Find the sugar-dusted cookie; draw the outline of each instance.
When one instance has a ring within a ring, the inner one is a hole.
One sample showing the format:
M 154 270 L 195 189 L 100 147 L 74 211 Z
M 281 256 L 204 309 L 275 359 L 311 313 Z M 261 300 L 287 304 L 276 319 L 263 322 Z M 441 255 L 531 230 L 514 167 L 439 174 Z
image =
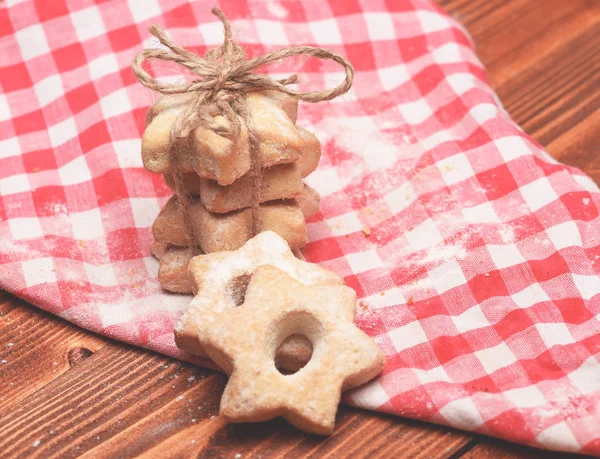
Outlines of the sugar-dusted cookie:
M 239 249 L 234 251 L 211 253 L 194 257 L 189 264 L 189 273 L 192 278 L 196 296 L 175 327 L 175 340 L 178 347 L 197 355 L 206 355 L 197 338 L 198 324 L 203 322 L 206 311 L 230 309 L 243 302 L 244 293 L 248 282 L 258 267 L 267 264 L 277 267 L 304 284 L 311 285 L 340 285 L 344 283 L 341 277 L 316 265 L 300 260 L 294 256 L 284 239 L 273 232 L 269 231 L 259 234 L 247 242 Z M 311 348 L 306 339 L 287 339 L 278 352 L 278 363 L 284 368 L 293 370 L 303 365 L 310 356 Z
M 376 376 L 382 369 L 385 362 L 384 355 L 371 338 L 354 325 L 356 293 L 350 288 L 342 285 L 306 286 L 281 270 L 272 266 L 264 265 L 257 268 L 248 285 L 243 303 L 239 307 L 222 309 L 211 307 L 204 308 L 200 320 L 195 323 L 198 341 L 210 358 L 231 375 L 221 400 L 220 412 L 229 422 L 249 422 L 264 421 L 280 416 L 299 428 L 308 432 L 324 435 L 332 433 L 342 390 L 361 385 Z M 276 352 L 283 340 L 293 334 L 304 335 L 313 345 L 312 357 L 305 366 L 292 375 L 282 375 L 274 363 Z
M 188 263 L 194 257 L 191 249 L 184 247 L 179 247 L 164 243 L 152 241 L 150 245 L 151 252 L 159 261 L 158 279 L 164 289 L 173 292 L 191 294 L 193 291 L 193 283 L 188 271 Z M 296 369 L 299 362 L 306 362 L 310 356 L 310 343 L 304 339 L 300 338 L 290 344 L 294 347 L 278 355 L 278 366 L 287 369 Z M 304 261 L 305 259 L 302 253 L 299 249 L 294 249 L 292 252 L 297 259 Z M 281 345 L 287 347 L 289 339 Z M 288 358 L 291 354 L 292 359 Z

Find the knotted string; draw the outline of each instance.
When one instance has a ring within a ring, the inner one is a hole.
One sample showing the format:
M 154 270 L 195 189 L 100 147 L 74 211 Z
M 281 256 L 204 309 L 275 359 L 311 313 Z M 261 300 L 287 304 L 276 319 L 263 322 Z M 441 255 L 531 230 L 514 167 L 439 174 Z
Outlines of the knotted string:
M 201 57 L 173 42 L 157 24 L 148 30 L 166 49 L 145 49 L 133 59 L 132 68 L 137 78 L 143 85 L 164 95 L 187 94 L 194 95 L 185 102 L 186 106 L 173 125 L 170 135 L 172 143 L 181 138 L 187 137 L 192 130 L 202 125 L 210 129 L 215 115 L 222 114 L 230 124 L 231 130 L 222 134 L 235 141 L 240 133 L 241 119 L 247 128 L 252 166 L 251 170 L 252 186 L 252 235 L 257 234 L 259 225 L 258 213 L 261 196 L 262 169 L 259 156 L 259 141 L 252 124 L 245 102 L 246 94 L 253 91 L 270 89 L 279 91 L 302 101 L 315 102 L 330 100 L 348 91 L 353 83 L 354 71 L 349 61 L 339 54 L 318 47 L 304 46 L 289 47 L 247 60 L 244 49 L 234 42 L 230 24 L 220 9 L 214 7 L 211 12 L 222 22 L 224 29 L 224 44 L 206 52 L 205 56 Z M 342 66 L 345 72 L 345 78 L 338 86 L 328 90 L 301 92 L 286 86 L 298 81 L 297 74 L 278 80 L 252 72 L 260 67 L 298 55 L 310 56 L 325 60 L 332 60 Z M 148 58 L 174 62 L 187 68 L 199 78 L 187 83 L 176 84 L 161 82 L 151 76 L 141 65 Z M 192 249 L 198 252 L 197 239 L 189 214 L 190 196 L 183 184 L 183 173 L 178 165 L 177 148 L 169 148 L 176 194 Z

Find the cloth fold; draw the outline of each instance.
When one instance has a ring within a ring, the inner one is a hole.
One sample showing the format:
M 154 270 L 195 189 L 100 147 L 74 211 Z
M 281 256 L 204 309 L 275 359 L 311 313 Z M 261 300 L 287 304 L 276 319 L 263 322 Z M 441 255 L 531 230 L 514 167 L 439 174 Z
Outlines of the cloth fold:
M 592 180 L 577 169 L 557 163 L 513 122 L 497 100 L 465 30 L 429 0 L 341 2 L 235 1 L 221 5 L 241 43 L 256 54 L 291 45 L 323 46 L 348 57 L 357 71 L 353 93 L 326 104 L 300 104 L 299 124 L 315 132 L 323 144 L 323 159 L 308 183 L 322 194 L 321 212 L 310 221 L 306 258 L 338 273 L 359 293 L 358 325 L 375 339 L 389 360 L 380 378 L 345 395 L 345 403 L 450 426 L 543 448 L 600 455 L 600 243 L 599 218 L 600 192 Z M 150 256 L 151 223 L 171 192 L 161 178 L 141 168 L 140 141 L 146 110 L 157 97 L 136 82 L 129 66 L 132 57 L 151 43 L 146 28 L 158 23 L 179 43 L 199 53 L 223 41 L 219 25 L 202 1 L 137 1 L 79 2 L 76 8 L 64 2 L 6 2 L 0 13 L 0 286 L 36 305 L 89 330 L 182 359 L 190 358 L 175 348 L 171 327 L 191 297 L 164 293 L 156 280 L 157 262 Z M 296 73 L 310 90 L 333 86 L 343 78 L 333 64 L 299 60 L 278 63 L 270 69 L 275 77 Z M 177 71 L 161 65 L 155 72 L 167 81 L 181 78 Z

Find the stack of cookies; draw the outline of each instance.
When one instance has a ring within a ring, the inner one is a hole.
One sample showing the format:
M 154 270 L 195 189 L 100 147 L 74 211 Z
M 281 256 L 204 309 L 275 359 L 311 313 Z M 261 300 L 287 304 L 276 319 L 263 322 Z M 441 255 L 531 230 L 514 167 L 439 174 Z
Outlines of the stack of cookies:
M 174 192 L 178 189 L 175 182 L 177 175 L 183 179 L 181 189 L 191 197 L 187 212 L 187 224 L 175 194 L 170 198 L 153 223 L 153 253 L 160 259 L 159 280 L 164 288 L 172 292 L 188 293 L 193 290 L 187 271 L 187 266 L 192 254 L 191 246 L 198 247 L 205 253 L 234 250 L 240 247 L 253 236 L 253 214 L 252 209 L 253 185 L 250 171 L 252 164 L 247 127 L 241 118 L 239 135 L 232 136 L 230 123 L 221 113 L 214 113 L 209 122 L 193 130 L 186 136 L 171 143 L 170 131 L 189 101 L 188 95 L 162 96 L 148 111 L 145 130 L 142 140 L 142 155 L 144 167 L 151 172 L 163 174 L 165 181 Z M 298 102 L 295 98 L 274 90 L 248 93 L 246 103 L 250 121 L 259 144 L 259 159 L 262 172 L 260 208 L 258 212 L 258 232 L 270 230 L 280 235 L 292 249 L 299 249 L 307 243 L 306 220 L 319 210 L 319 197 L 318 193 L 303 183 L 303 179 L 317 167 L 320 157 L 320 143 L 313 134 L 296 125 Z

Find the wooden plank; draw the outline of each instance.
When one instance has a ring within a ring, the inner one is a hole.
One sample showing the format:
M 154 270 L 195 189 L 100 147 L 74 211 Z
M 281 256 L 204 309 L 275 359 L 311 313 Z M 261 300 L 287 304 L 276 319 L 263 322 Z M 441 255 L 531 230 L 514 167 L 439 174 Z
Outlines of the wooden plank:
M 230 456 L 240 453 L 246 457 L 300 455 L 349 455 L 363 457 L 374 454 L 387 455 L 399 450 L 409 451 L 416 456 L 427 456 L 434 452 L 449 456 L 464 447 L 470 440 L 469 435 L 449 429 L 343 407 L 340 411 L 336 433 L 327 439 L 306 434 L 292 427 L 282 420 L 250 425 L 227 425 L 218 415 L 218 404 L 226 378 L 219 374 L 124 345 L 110 343 L 24 400 L 9 413 L 0 414 L 0 449 L 6 457 L 45 457 L 52 455 L 71 457 L 84 454 L 90 457 L 132 457 L 144 453 L 147 457 Z
M 566 131 L 579 124 L 598 108 L 598 93 L 600 89 L 600 55 L 597 51 L 600 46 L 600 10 L 598 10 L 596 25 L 566 42 L 564 47 L 551 53 L 541 60 L 533 67 L 499 88 L 498 93 L 506 108 L 514 119 L 529 133 L 538 139 L 543 144 L 547 145 Z
M 10 411 L 0 414 L 0 449 L 5 457 L 46 457 L 52 454 L 65 457 L 78 455 L 104 442 L 148 416 L 155 414 L 168 403 L 182 406 L 169 417 L 164 416 L 168 411 L 159 413 L 160 423 L 157 428 L 137 432 L 134 441 L 148 447 L 169 436 L 173 425 L 187 421 L 188 417 L 195 418 L 207 417 L 216 413 L 218 399 L 224 378 L 211 371 L 177 362 L 170 359 L 124 345 L 109 343 L 93 355 L 31 395 Z M 185 391 L 200 383 L 200 391 L 194 403 L 185 399 Z M 182 410 L 187 414 L 185 418 L 181 416 Z
M 465 459 L 581 459 L 587 456 L 541 450 L 520 445 L 508 443 L 497 439 L 487 439 L 475 445 L 460 458 Z
M 107 340 L 77 327 L 29 305 L 2 291 L 0 295 L 0 412 L 8 411 L 10 407 L 69 370 L 74 362 L 74 357 L 82 358 L 89 354 L 81 348 L 93 353 L 107 344 Z M 72 359 L 70 364 L 69 357 L 70 351 Z

